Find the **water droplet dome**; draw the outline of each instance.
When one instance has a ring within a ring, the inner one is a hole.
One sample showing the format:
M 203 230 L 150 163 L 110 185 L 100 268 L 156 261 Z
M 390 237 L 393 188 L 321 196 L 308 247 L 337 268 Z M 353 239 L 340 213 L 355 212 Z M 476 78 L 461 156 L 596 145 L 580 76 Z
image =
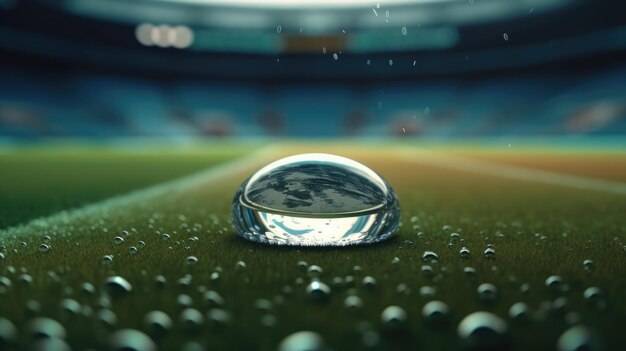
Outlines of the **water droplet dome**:
M 278 245 L 313 246 L 339 246 L 379 242 L 395 235 L 399 220 L 399 207 L 397 197 L 387 182 L 375 172 L 362 164 L 348 158 L 327 154 L 301 154 L 280 159 L 262 168 L 247 179 L 238 190 L 233 200 L 233 224 L 238 234 L 247 240 Z

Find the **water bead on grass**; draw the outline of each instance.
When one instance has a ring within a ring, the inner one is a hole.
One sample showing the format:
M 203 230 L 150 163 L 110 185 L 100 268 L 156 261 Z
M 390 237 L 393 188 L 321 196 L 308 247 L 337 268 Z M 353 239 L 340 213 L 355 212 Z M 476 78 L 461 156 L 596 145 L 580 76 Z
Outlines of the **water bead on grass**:
M 144 351 L 156 351 L 157 347 L 153 340 L 142 332 L 134 329 L 123 329 L 115 332 L 109 336 L 108 342 L 110 350 L 121 351 L 125 350 Z
M 462 319 L 457 328 L 457 334 L 469 349 L 480 350 L 494 350 L 505 349 L 504 341 L 504 337 L 508 330 L 508 326 L 506 322 L 495 314 L 489 312 L 479 311 L 470 314 Z
M 306 292 L 310 300 L 317 301 L 322 301 L 328 299 L 330 296 L 331 291 L 329 287 L 324 283 L 316 281 L 312 281 L 306 288 Z
M 235 195 L 233 202 L 233 224 L 238 234 L 244 238 L 252 241 L 280 245 L 311 246 L 339 246 L 372 243 L 387 239 L 394 236 L 399 224 L 399 206 L 395 194 L 387 182 L 372 170 L 357 162 L 347 158 L 326 154 L 302 154 L 281 159 L 262 168 L 245 181 Z
M 326 347 L 323 339 L 318 333 L 310 331 L 300 331 L 291 334 L 284 338 L 281 342 L 278 347 L 278 351 L 322 351 L 326 349 Z
M 387 306 L 382 312 L 380 317 L 383 328 L 387 329 L 394 330 L 401 328 L 406 324 L 407 318 L 407 314 L 404 309 L 398 306 Z

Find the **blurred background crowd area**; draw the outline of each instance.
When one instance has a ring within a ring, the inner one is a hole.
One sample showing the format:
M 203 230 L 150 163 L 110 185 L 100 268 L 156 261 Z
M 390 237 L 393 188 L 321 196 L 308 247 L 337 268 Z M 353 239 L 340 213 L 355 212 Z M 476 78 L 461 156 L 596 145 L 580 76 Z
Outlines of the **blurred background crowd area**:
M 626 2 L 610 0 L 396 0 L 389 1 L 271 0 L 261 2 L 250 0 L 0 0 L 0 140 L 34 140 L 53 137 L 109 138 L 122 137 L 156 137 L 178 138 L 201 137 L 396 137 L 445 138 L 499 136 L 602 136 L 626 135 Z
M 236 82 L 159 82 L 118 77 L 87 75 L 46 75 L 34 77 L 24 72 L 0 72 L 4 78 L 0 85 L 0 136 L 16 138 L 60 137 L 80 137 L 103 138 L 122 136 L 198 137 L 259 136 L 315 137 L 322 136 L 390 136 L 467 137 L 520 135 L 541 136 L 576 135 L 626 135 L 626 67 L 582 76 L 578 75 L 507 77 L 465 82 L 451 81 L 436 81 L 418 84 L 407 82 L 388 82 L 372 85 L 349 85 L 337 83 L 268 85 Z

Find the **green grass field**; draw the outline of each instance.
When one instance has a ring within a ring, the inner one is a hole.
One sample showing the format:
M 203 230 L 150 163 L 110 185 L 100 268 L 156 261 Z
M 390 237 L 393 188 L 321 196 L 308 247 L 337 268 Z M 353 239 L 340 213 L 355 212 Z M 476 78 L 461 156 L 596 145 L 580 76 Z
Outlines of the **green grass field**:
M 0 151 L 0 165 L 2 169 L 0 176 L 0 229 L 21 223 L 30 219 L 60 211 L 82 206 L 109 197 L 125 193 L 195 172 L 244 154 L 251 151 L 252 146 L 220 145 L 219 149 L 206 145 L 190 148 L 137 147 L 127 148 L 57 143 L 41 147 L 37 146 Z
M 66 342 L 75 350 L 108 349 L 113 331 L 130 328 L 150 333 L 143 320 L 149 311 L 162 310 L 174 321 L 171 329 L 153 336 L 161 350 L 177 350 L 193 340 L 208 350 L 274 350 L 288 334 L 301 330 L 317 331 L 331 350 L 406 350 L 410 349 L 453 350 L 468 346 L 457 335 L 457 325 L 469 313 L 489 310 L 509 323 L 504 343 L 511 350 L 554 350 L 562 333 L 572 326 L 582 324 L 594 333 L 594 341 L 606 350 L 621 350 L 626 340 L 622 330 L 626 322 L 626 186 L 626 153 L 618 150 L 498 149 L 479 147 L 427 147 L 392 144 L 369 145 L 290 143 L 263 148 L 210 145 L 194 150 L 133 153 L 132 157 L 122 151 L 46 152 L 39 150 L 19 150 L 0 154 L 0 181 L 4 184 L 0 193 L 0 249 L 0 318 L 8 319 L 18 330 L 12 349 L 27 349 L 33 342 L 29 320 L 41 315 L 60 321 L 67 331 Z M 270 247 L 245 241 L 234 234 L 229 223 L 231 199 L 238 186 L 253 171 L 275 159 L 292 154 L 313 151 L 340 154 L 370 166 L 388 180 L 400 198 L 402 222 L 397 238 L 378 245 L 340 248 L 294 248 Z M 332 287 L 329 299 L 311 302 L 304 290 L 311 278 L 300 261 L 323 268 L 319 279 Z M 434 328 L 420 311 L 429 300 L 443 301 L 451 308 L 446 324 Z M 381 324 L 381 312 L 389 305 L 398 305 L 408 313 L 405 326 L 392 332 Z M 118 274 L 132 283 L 132 292 L 116 297 L 106 293 L 104 279 Z M 527 323 L 509 318 L 509 308 L 519 301 L 530 307 Z M 498 287 L 494 301 L 481 300 L 476 288 L 486 282 Z M 189 307 L 199 311 L 204 320 L 194 327 L 181 312 Z M 364 303 L 356 312 L 344 308 L 345 297 L 357 294 Z M 599 287 L 602 296 L 591 301 L 582 296 L 587 287 Z M 558 289 L 546 287 L 545 280 L 554 274 L 562 278 Z M 438 253 L 437 262 L 424 262 L 421 257 L 426 250 Z M 361 282 L 366 275 L 376 278 L 376 287 L 366 288 Z M 489 244 L 496 250 L 495 260 L 482 257 Z M 207 297 L 206 291 L 215 291 L 224 298 L 223 303 Z M 434 297 L 421 294 L 423 286 L 435 288 Z M 458 252 L 465 245 L 472 254 L 463 259 Z M 582 267 L 585 259 L 595 262 L 592 271 Z M 226 311 L 229 320 L 221 320 L 214 309 Z M 0 327 L 0 344 L 11 336 Z M 84 291 L 83 283 L 93 283 L 96 291 Z M 167 280 L 163 286 L 154 282 L 160 274 Z M 189 256 L 198 257 L 195 266 L 186 263 Z M 465 266 L 476 269 L 472 276 L 464 272 Z M 103 263 L 104 255 L 113 255 L 111 263 Z M 113 243 L 116 236 L 125 238 L 122 244 Z M 42 244 L 49 245 L 49 251 L 39 251 Z M 459 233 L 459 240 L 452 240 L 451 233 Z

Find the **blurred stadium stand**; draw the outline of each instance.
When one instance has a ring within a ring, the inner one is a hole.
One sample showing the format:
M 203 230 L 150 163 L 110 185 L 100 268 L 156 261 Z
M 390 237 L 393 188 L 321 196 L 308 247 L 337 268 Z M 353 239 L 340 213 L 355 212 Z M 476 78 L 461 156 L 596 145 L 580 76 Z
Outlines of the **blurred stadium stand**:
M 625 135 L 626 125 L 626 1 L 596 0 L 403 0 L 380 2 L 312 0 L 293 1 L 205 0 L 0 0 L 0 138 L 23 140 L 51 137 L 107 138 L 141 136 L 177 138 L 242 136 L 335 137 L 383 136 L 443 138 L 497 136 Z
M 626 67 L 586 75 L 503 77 L 460 82 L 388 82 L 370 85 L 322 84 L 282 84 L 271 88 L 271 94 L 262 84 L 223 82 L 160 82 L 87 75 L 71 76 L 44 75 L 34 78 L 29 73 L 0 71 L 4 78 L 0 85 L 0 136 L 18 137 L 71 136 L 102 137 L 129 136 L 271 136 L 280 135 L 300 137 L 331 136 L 419 136 L 438 137 L 522 135 L 542 136 L 565 135 L 621 135 L 626 133 Z

